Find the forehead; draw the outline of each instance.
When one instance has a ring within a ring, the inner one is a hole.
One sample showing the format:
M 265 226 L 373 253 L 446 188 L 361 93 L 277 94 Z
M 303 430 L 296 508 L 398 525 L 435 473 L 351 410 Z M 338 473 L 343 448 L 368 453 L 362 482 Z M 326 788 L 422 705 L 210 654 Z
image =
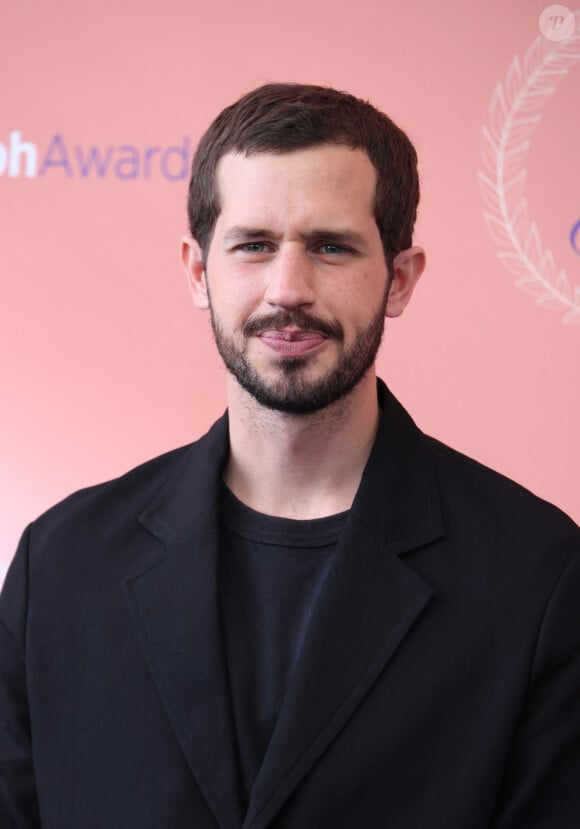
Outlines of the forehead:
M 375 169 L 364 151 L 341 145 L 324 145 L 286 153 L 261 152 L 246 156 L 239 153 L 228 153 L 219 160 L 216 173 L 217 191 L 222 215 L 236 214 L 241 211 L 247 214 L 268 212 L 290 216 L 298 212 L 303 216 L 309 212 L 347 215 L 354 214 L 373 216 L 376 181 Z

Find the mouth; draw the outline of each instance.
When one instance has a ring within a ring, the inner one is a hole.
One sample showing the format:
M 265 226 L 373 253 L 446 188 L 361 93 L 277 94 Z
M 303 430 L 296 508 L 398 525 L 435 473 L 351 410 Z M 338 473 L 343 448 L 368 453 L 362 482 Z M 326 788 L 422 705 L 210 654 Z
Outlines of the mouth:
M 281 356 L 287 356 L 291 357 L 302 356 L 318 349 L 326 343 L 328 337 L 317 331 L 298 329 L 284 329 L 282 330 L 268 330 L 263 332 L 259 335 L 259 339 L 269 348 Z

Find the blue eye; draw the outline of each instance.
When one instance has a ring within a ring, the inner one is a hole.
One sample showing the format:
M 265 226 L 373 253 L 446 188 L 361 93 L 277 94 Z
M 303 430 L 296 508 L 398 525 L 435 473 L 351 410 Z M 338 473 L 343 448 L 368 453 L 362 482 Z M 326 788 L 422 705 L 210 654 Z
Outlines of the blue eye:
M 250 242 L 242 244 L 238 248 L 244 252 L 253 253 L 263 253 L 266 249 L 266 244 L 262 242 Z
M 323 254 L 334 255 L 342 254 L 347 252 L 347 249 L 337 244 L 331 243 L 325 243 L 321 245 L 319 249 Z

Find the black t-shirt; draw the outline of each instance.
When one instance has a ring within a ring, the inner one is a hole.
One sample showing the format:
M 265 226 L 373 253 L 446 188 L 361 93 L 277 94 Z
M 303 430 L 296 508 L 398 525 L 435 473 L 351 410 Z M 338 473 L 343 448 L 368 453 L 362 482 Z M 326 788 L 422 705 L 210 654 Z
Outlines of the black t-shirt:
M 220 506 L 220 607 L 234 726 L 237 742 L 241 785 L 247 803 L 275 727 L 289 681 L 300 656 L 311 613 L 330 570 L 347 513 L 311 520 L 297 520 L 268 516 L 254 511 L 243 504 L 223 485 Z

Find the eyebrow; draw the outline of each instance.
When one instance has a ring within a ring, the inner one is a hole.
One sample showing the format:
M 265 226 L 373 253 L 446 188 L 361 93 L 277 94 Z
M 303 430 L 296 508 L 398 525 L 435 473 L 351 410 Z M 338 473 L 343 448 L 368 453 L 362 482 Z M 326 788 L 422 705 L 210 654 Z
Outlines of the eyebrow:
M 299 235 L 301 240 L 307 242 L 322 240 L 332 243 L 349 245 L 367 250 L 368 242 L 360 234 L 350 230 L 333 230 L 321 228 Z M 223 242 L 229 244 L 244 240 L 263 239 L 273 239 L 277 240 L 281 238 L 281 234 L 270 229 L 239 226 L 234 226 L 224 233 Z
M 225 243 L 229 243 L 247 239 L 268 238 L 279 238 L 279 235 L 270 230 L 263 228 L 253 228 L 241 226 L 234 226 L 225 232 L 223 239 Z

